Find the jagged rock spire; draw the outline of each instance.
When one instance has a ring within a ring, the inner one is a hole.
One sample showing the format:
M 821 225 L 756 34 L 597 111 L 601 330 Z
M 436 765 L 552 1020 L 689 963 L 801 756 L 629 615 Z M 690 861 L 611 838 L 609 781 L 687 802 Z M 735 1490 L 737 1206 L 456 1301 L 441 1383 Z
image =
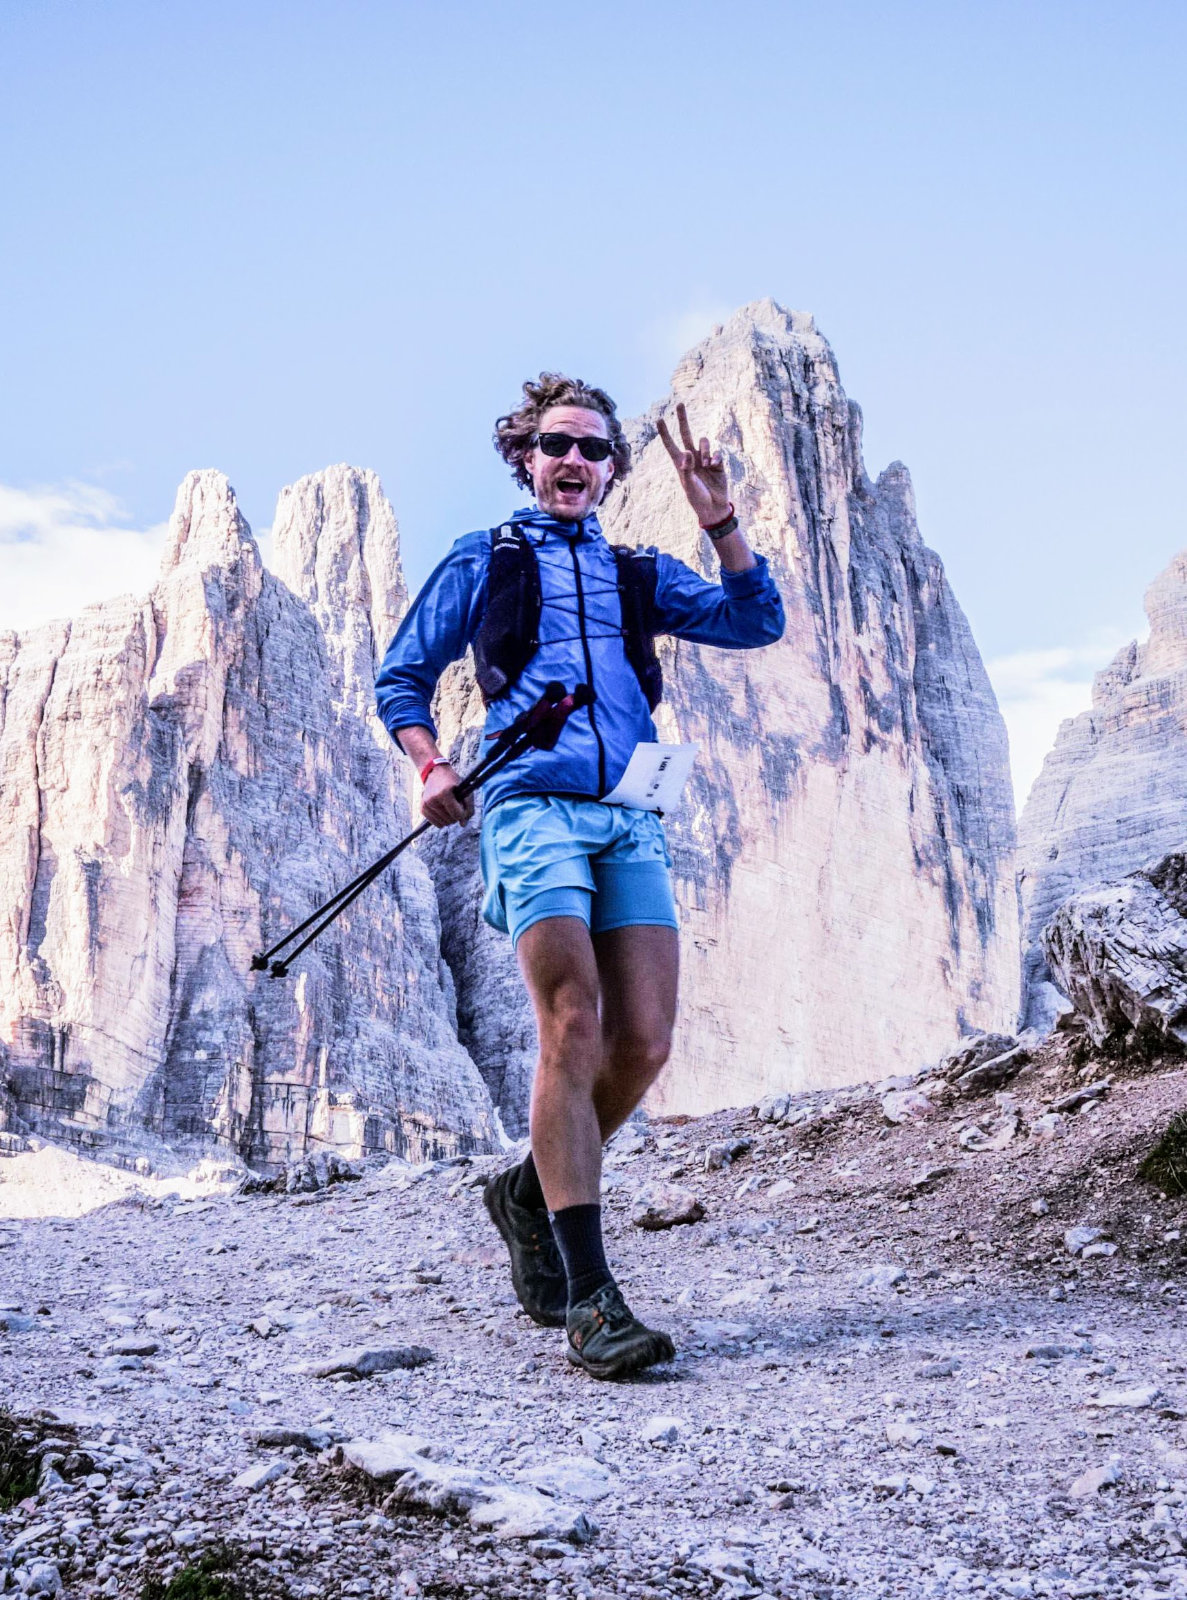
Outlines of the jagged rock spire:
M 422 863 L 404 858 L 281 983 L 250 972 L 250 958 L 371 861 L 408 825 L 403 773 L 388 743 L 376 737 L 371 690 L 374 626 L 390 624 L 404 590 L 376 479 L 341 468 L 290 494 L 283 542 L 307 559 L 309 603 L 262 569 L 256 544 L 222 473 L 192 472 L 181 485 L 159 582 L 150 597 L 94 605 L 75 621 L 0 640 L 0 774 L 0 1032 L 14 1117 L 79 1144 L 137 1143 L 154 1134 L 173 1145 L 217 1140 L 257 1162 L 278 1162 L 317 1148 L 385 1147 L 418 1154 L 488 1145 L 493 1135 L 490 1098 L 456 1036 L 452 990 L 440 964 L 437 905 Z
M 338 464 L 305 477 L 281 491 L 273 525 L 273 569 L 282 582 L 309 605 L 343 674 L 343 692 L 360 715 L 368 715 L 373 704 L 375 672 L 407 604 L 407 590 L 401 563 L 399 534 L 395 516 L 375 472 Z
M 938 1055 L 962 1029 L 1013 1027 L 1018 1005 L 1018 929 L 1013 873 L 1014 817 L 1005 728 L 976 646 L 938 558 L 919 538 L 909 474 L 895 462 L 872 484 L 861 459 L 861 413 L 840 386 L 835 357 L 811 317 L 767 299 L 736 312 L 678 363 L 669 396 L 632 425 L 633 471 L 606 501 L 603 519 L 611 541 L 659 546 L 715 578 L 717 560 L 689 510 L 655 425 L 684 401 L 695 433 L 709 435 L 724 452 L 734 502 L 751 542 L 771 563 L 785 597 L 789 628 L 779 645 L 746 654 L 668 644 L 663 654 L 668 694 L 657 719 L 662 737 L 699 740 L 702 748 L 684 812 L 668 823 L 682 923 L 682 1004 L 675 1055 L 654 1103 L 667 1111 L 695 1112 L 789 1090 L 915 1068 Z M 432 843 L 450 887 L 444 911 L 444 946 L 455 976 L 464 1035 L 495 1091 L 510 1081 L 500 1102 L 507 1125 L 521 1127 L 529 1014 L 492 1016 L 483 994 L 517 995 L 512 957 L 476 925 L 459 886 L 474 848 L 460 835 Z M 442 704 L 442 728 L 460 735 L 475 709 L 453 679 Z

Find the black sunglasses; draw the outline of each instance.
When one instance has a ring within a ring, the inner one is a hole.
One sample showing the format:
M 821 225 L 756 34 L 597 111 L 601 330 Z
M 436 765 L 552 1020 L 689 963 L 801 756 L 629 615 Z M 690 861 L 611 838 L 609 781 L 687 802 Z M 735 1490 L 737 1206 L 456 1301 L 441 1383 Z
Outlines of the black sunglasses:
M 610 440 L 597 436 L 571 436 L 562 432 L 547 432 L 536 435 L 536 442 L 545 455 L 554 458 L 562 458 L 568 454 L 573 445 L 577 445 L 583 459 L 591 463 L 604 461 L 610 456 L 613 446 Z

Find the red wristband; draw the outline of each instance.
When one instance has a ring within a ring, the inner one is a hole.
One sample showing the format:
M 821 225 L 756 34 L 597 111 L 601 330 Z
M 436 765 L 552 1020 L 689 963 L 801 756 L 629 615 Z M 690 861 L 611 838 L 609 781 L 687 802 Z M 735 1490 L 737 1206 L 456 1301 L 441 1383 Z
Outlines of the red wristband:
M 440 755 L 429 760 L 420 770 L 420 778 L 423 785 L 427 781 L 429 776 L 436 767 L 450 765 L 449 759 Z
M 717 530 L 724 529 L 735 517 L 734 505 L 730 501 L 728 514 L 718 522 L 711 525 L 701 525 L 704 532 L 712 536 Z

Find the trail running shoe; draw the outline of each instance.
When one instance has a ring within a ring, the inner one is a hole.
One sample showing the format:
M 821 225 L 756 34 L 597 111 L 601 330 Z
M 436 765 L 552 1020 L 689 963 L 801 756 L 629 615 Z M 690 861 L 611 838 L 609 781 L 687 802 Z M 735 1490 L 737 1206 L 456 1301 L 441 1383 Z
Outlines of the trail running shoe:
M 509 1250 L 513 1287 L 521 1306 L 534 1321 L 544 1326 L 561 1327 L 566 1323 L 567 1282 L 563 1263 L 552 1232 L 547 1210 L 529 1210 L 514 1199 L 513 1190 L 518 1167 L 504 1170 L 486 1183 L 483 1196 L 487 1211 Z
M 569 1361 L 599 1379 L 623 1378 L 655 1364 L 673 1360 L 676 1350 L 668 1335 L 648 1328 L 633 1316 L 617 1285 L 611 1281 L 568 1311 L 566 1321 L 568 1343 L 566 1353 Z

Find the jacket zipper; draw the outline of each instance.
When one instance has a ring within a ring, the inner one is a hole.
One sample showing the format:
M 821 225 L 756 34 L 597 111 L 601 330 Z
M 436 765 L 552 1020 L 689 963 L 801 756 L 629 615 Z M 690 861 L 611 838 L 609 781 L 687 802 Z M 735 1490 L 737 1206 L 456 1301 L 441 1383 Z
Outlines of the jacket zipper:
M 577 542 L 575 539 L 570 546 L 575 582 L 579 630 L 585 664 L 586 680 L 591 690 L 596 690 L 591 652 L 587 635 L 583 587 L 577 551 Z M 595 704 L 591 703 L 587 708 L 591 728 L 595 736 L 598 750 L 598 781 L 597 792 L 599 799 L 606 791 L 606 760 L 604 743 L 596 722 Z M 578 524 L 579 533 L 582 527 Z

